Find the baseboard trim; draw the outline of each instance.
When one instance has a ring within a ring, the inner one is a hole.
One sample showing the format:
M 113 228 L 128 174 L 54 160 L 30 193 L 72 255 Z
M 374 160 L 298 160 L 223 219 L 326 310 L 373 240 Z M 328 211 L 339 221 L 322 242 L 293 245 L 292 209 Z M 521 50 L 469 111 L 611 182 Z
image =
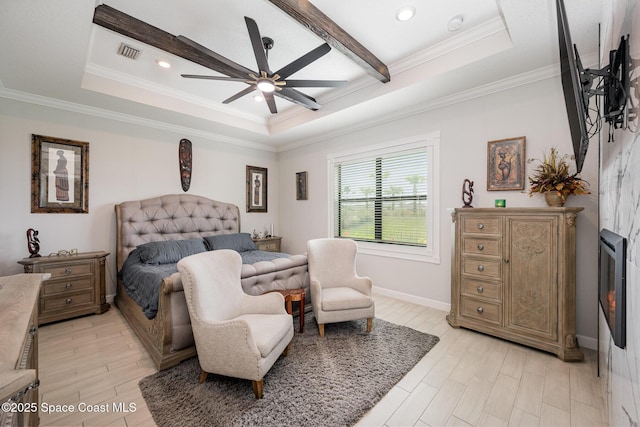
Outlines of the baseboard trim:
M 439 301 L 400 292 L 374 286 L 372 287 L 373 292 L 382 295 L 394 298 L 402 301 L 414 303 L 423 306 L 444 311 L 449 312 L 451 307 L 450 304 L 444 303 Z

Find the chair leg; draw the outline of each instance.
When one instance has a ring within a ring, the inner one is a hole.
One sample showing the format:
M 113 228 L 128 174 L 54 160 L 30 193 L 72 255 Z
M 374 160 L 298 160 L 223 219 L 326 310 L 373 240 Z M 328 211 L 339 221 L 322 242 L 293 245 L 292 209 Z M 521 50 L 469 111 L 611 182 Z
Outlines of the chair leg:
M 373 318 L 368 318 L 367 321 L 367 332 L 370 333 L 372 329 L 373 323 Z
M 199 379 L 199 383 L 203 383 L 206 380 L 208 373 L 203 370 L 201 370 L 201 373 Z
M 252 381 L 253 389 L 256 398 L 258 399 L 262 399 L 263 397 L 263 383 L 264 383 L 263 379 L 255 381 L 256 380 Z
M 290 349 L 291 344 L 290 342 L 284 350 L 282 354 L 285 357 L 287 357 Z
M 320 337 L 324 337 L 324 324 L 318 324 Z

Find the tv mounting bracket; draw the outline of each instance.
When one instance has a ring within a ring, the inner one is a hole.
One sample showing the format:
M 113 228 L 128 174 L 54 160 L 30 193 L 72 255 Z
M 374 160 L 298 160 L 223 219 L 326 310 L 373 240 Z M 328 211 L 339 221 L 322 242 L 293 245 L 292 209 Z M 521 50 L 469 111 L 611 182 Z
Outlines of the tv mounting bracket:
M 631 82 L 634 87 L 638 87 L 638 76 L 631 81 L 630 76 L 635 64 L 629 55 L 628 35 L 622 38 L 618 49 L 610 51 L 610 63 L 601 69 L 584 69 L 581 63 L 577 48 L 574 44 L 575 56 L 581 84 L 584 105 L 588 111 L 590 97 L 601 96 L 605 101 L 605 109 L 603 117 L 614 129 L 621 128 L 627 128 L 629 120 L 635 120 L 637 116 L 635 106 L 626 107 L 629 102 L 636 103 L 630 95 Z M 599 80 L 595 87 L 593 82 Z M 640 62 L 636 66 L 640 66 Z

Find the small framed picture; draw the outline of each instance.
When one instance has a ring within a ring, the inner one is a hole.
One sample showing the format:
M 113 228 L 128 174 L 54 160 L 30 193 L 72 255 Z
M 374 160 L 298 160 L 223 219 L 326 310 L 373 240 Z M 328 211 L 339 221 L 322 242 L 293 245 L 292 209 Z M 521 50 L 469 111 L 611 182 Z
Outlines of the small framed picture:
M 514 190 L 523 190 L 525 182 L 525 169 L 524 165 L 525 157 L 525 136 L 492 141 L 488 141 L 487 175 L 487 191 Z
M 296 200 L 308 200 L 308 192 L 307 183 L 308 173 L 305 171 L 296 173 Z
M 267 212 L 267 188 L 268 184 L 267 175 L 267 170 L 268 169 L 254 166 L 246 166 L 247 209 L 247 212 Z
M 88 182 L 89 143 L 33 134 L 32 139 L 32 168 L 31 213 L 88 213 Z

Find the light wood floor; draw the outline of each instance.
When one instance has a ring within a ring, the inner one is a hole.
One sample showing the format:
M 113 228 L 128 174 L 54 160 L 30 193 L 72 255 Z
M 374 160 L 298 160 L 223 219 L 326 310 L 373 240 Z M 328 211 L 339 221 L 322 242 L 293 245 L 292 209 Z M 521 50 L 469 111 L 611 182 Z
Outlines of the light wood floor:
M 607 426 L 596 370 L 595 352 L 586 351 L 586 361 L 579 363 L 564 363 L 551 355 L 463 329 L 453 329 L 446 322 L 444 312 L 382 296 L 376 294 L 376 317 L 439 336 L 441 341 L 359 422 L 358 426 L 574 426 Z M 108 408 L 110 412 L 73 412 L 41 413 L 41 426 L 155 426 L 137 385 L 140 379 L 155 372 L 149 357 L 116 308 L 112 307 L 106 314 L 90 316 L 41 327 L 39 331 L 40 401 L 48 405 L 91 405 L 99 411 Z M 136 410 L 127 413 L 117 410 L 120 404 L 125 407 L 134 404 Z

